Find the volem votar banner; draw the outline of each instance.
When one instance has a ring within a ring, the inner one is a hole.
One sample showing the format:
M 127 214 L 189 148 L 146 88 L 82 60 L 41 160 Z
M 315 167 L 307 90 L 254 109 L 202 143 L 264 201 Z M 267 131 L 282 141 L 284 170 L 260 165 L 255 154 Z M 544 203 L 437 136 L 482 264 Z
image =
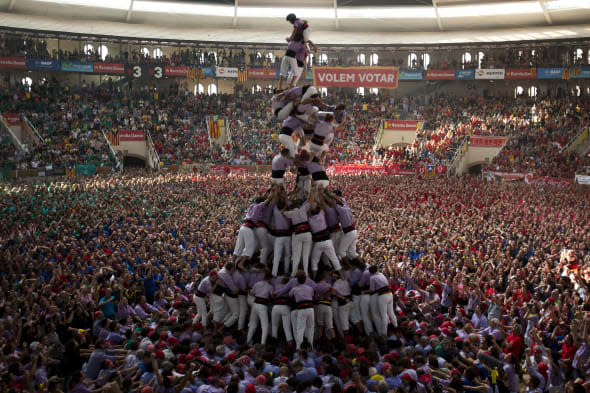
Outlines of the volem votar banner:
M 398 75 L 399 69 L 396 67 L 319 67 L 317 66 L 313 68 L 314 84 L 317 87 L 346 87 L 383 88 L 397 88 L 398 84 Z

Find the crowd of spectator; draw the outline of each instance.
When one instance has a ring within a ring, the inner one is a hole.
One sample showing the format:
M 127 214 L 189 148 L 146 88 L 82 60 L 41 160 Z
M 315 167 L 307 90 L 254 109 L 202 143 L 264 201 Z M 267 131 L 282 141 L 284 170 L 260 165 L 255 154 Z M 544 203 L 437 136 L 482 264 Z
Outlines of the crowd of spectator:
M 131 45 L 121 45 L 117 52 L 107 50 L 101 53 L 101 48 L 110 44 L 97 42 L 87 44 L 80 42 L 79 47 L 72 49 L 48 49 L 46 40 L 34 37 L 4 34 L 0 36 L 0 56 L 26 56 L 34 58 L 99 62 L 132 63 L 136 64 L 153 62 L 174 65 L 211 66 L 238 67 L 247 65 L 251 67 L 279 67 L 281 63 L 281 56 L 277 56 L 275 52 L 267 49 L 226 49 L 222 47 L 214 49 L 194 48 L 174 48 L 171 53 L 164 53 L 159 47 L 152 49 Z M 308 65 L 333 66 L 357 66 L 371 65 L 378 66 L 391 65 L 414 70 L 441 69 L 509 68 L 568 67 L 590 64 L 590 52 L 578 48 L 568 54 L 563 46 L 546 46 L 530 48 L 506 48 L 501 51 L 483 52 L 476 48 L 468 48 L 462 53 L 457 53 L 450 57 L 447 51 L 434 55 L 419 53 L 394 55 L 392 59 L 384 60 L 384 56 L 360 55 L 355 52 L 329 51 L 316 53 L 308 59 Z
M 77 88 L 52 80 L 30 87 L 26 86 L 1 92 L 0 111 L 26 115 L 44 139 L 42 143 L 32 144 L 26 154 L 14 150 L 7 135 L 2 139 L 2 165 L 22 169 L 49 165 L 63 167 L 79 163 L 99 162 L 105 165 L 114 163 L 103 135 L 114 129 L 141 129 L 150 133 L 160 160 L 166 163 L 199 162 L 242 164 L 269 164 L 278 147 L 277 135 L 280 126 L 269 109 L 270 91 L 254 92 L 237 86 L 233 94 L 195 95 L 184 85 L 171 85 L 165 89 L 158 89 L 145 85 L 130 90 L 110 82 L 97 86 L 84 83 Z M 508 136 L 508 144 L 486 169 L 507 172 L 531 172 L 541 175 L 571 178 L 576 171 L 588 164 L 588 159 L 564 152 L 564 147 L 581 130 L 590 125 L 588 112 L 590 104 L 586 97 L 564 96 L 562 91 L 545 93 L 537 98 L 517 97 L 452 96 L 443 94 L 415 97 L 399 97 L 369 94 L 362 96 L 348 90 L 333 90 L 325 100 L 347 105 L 347 122 L 338 130 L 332 143 L 329 163 L 353 163 L 391 165 L 410 169 L 430 165 L 449 165 L 465 137 L 472 135 Z M 383 146 L 376 148 L 380 123 L 384 119 L 409 119 L 419 121 L 420 128 L 414 141 L 409 146 Z M 226 120 L 230 140 L 222 144 L 213 143 L 208 136 L 207 121 L 209 115 L 217 115 Z
M 268 175 L 165 174 L 156 176 L 130 172 L 126 174 L 37 184 L 4 184 L 2 188 L 0 244 L 0 299 L 0 387 L 2 391 L 87 392 L 245 392 L 250 393 L 323 391 L 355 393 L 370 392 L 584 392 L 590 383 L 590 296 L 590 217 L 587 208 L 590 198 L 587 188 L 542 188 L 521 184 L 489 183 L 471 178 L 434 180 L 380 176 L 334 176 L 332 186 L 341 190 L 358 218 L 359 252 L 364 262 L 381 267 L 394 291 L 398 328 L 390 328 L 386 340 L 360 334 L 328 340 L 323 337 L 299 351 L 277 342 L 250 347 L 245 344 L 245 332 L 216 330 L 212 323 L 207 329 L 190 321 L 196 310 L 191 297 L 200 279 L 230 260 L 238 226 L 251 197 L 268 185 Z

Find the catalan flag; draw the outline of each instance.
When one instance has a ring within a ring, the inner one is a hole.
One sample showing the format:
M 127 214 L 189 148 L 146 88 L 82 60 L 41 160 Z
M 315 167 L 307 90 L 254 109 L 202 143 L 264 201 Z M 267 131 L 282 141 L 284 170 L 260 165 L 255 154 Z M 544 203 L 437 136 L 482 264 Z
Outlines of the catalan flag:
M 204 79 L 204 74 L 202 68 L 199 66 L 190 66 L 187 71 L 187 78 L 191 80 L 197 80 Z
M 76 175 L 76 169 L 75 165 L 70 165 L 66 167 L 66 176 L 68 177 L 72 177 Z
M 117 129 L 112 129 L 111 131 L 107 133 L 107 138 L 112 146 L 119 146 L 120 142 L 120 137 L 119 130 Z
M 244 66 L 240 66 L 238 69 L 238 81 L 244 83 L 242 82 L 246 82 L 248 79 L 248 75 L 247 68 Z
M 435 166 L 433 165 L 426 165 L 425 168 L 425 178 L 434 178 L 436 173 L 435 170 Z
M 210 115 L 208 122 L 209 134 L 210 138 L 215 139 L 219 138 L 221 136 L 220 127 L 218 121 L 218 116 L 214 115 L 212 115 L 211 117 Z

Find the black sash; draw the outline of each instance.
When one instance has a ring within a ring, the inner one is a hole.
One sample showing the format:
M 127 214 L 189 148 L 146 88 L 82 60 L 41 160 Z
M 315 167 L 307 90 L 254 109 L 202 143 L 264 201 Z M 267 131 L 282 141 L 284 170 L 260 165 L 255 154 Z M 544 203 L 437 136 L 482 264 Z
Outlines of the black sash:
M 322 231 L 315 233 L 312 233 L 312 238 L 313 242 L 320 242 L 325 241 L 330 239 L 330 234 L 328 230 L 327 229 Z
M 343 233 L 347 233 L 352 231 L 355 230 L 355 226 L 354 224 L 350 226 L 342 229 L 343 231 Z
M 326 172 L 324 171 L 319 171 L 312 174 L 312 178 L 314 181 L 323 180 L 329 180 L 329 178 Z
M 271 178 L 280 179 L 282 179 L 284 175 L 285 171 L 286 170 L 272 170 L 271 173 Z

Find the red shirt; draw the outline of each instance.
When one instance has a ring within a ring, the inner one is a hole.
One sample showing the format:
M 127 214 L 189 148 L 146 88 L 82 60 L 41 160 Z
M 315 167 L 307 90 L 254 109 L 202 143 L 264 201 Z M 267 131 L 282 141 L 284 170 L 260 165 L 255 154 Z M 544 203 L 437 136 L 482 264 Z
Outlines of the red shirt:
M 504 349 L 504 354 L 512 353 L 512 354 L 515 359 L 519 359 L 520 357 L 520 353 L 523 343 L 523 339 L 519 336 L 517 336 L 512 333 L 506 338 L 506 342 L 512 344 L 512 348 L 510 350 L 507 345 Z
M 563 345 L 562 343 L 562 359 L 564 360 L 569 359 L 573 359 L 577 350 L 577 349 L 574 345 L 568 346 L 564 343 Z

